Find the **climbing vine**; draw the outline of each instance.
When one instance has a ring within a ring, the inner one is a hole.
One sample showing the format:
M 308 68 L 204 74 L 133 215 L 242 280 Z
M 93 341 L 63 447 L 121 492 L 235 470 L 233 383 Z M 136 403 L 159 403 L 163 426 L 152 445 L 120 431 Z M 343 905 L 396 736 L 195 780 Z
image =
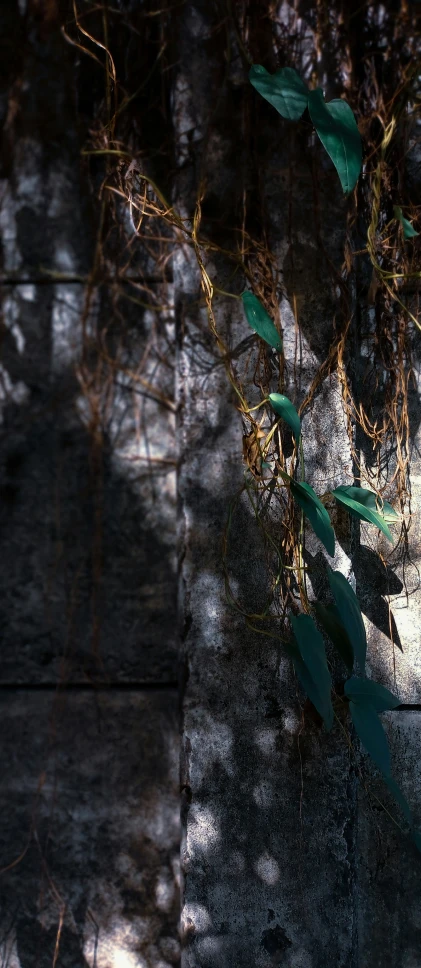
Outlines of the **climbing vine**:
M 327 565 L 327 574 L 333 602 L 327 606 L 316 600 L 310 602 L 307 595 L 303 551 L 304 539 L 303 516 L 307 520 L 330 557 L 335 556 L 335 534 L 327 509 L 305 478 L 304 452 L 300 417 L 292 402 L 284 394 L 272 393 L 252 410 L 268 405 L 278 418 L 268 434 L 256 435 L 255 442 L 261 458 L 262 489 L 287 488 L 302 514 L 295 574 L 301 597 L 302 610 L 296 613 L 296 604 L 288 616 L 290 632 L 283 642 L 304 692 L 317 710 L 327 730 L 333 728 L 335 717 L 340 724 L 338 705 L 348 707 L 353 725 L 361 743 L 379 770 L 402 812 L 413 840 L 421 853 L 421 834 L 415 827 L 411 809 L 392 775 L 388 741 L 378 714 L 398 707 L 401 701 L 382 685 L 365 676 L 367 645 L 366 632 L 357 595 L 344 575 Z M 249 77 L 254 87 L 285 119 L 298 120 L 307 108 L 320 140 L 334 163 L 345 193 L 353 190 L 360 174 L 362 161 L 361 140 L 354 116 L 348 104 L 341 100 L 325 104 L 322 90 L 308 91 L 296 72 L 290 68 L 284 68 L 271 75 L 261 66 L 252 66 Z M 393 544 L 393 537 L 388 524 L 398 524 L 400 517 L 391 504 L 375 492 L 360 486 L 340 485 L 332 491 L 332 497 L 353 517 L 373 525 Z M 256 295 L 246 290 L 242 298 L 247 323 L 272 350 L 282 354 L 282 340 L 270 316 Z M 343 695 L 332 700 L 333 685 L 326 654 L 324 639 L 319 627 L 331 643 L 348 671 L 349 676 L 343 684 Z M 281 463 L 282 442 L 278 435 L 280 450 L 272 446 L 275 431 L 282 420 L 290 427 L 295 445 L 289 474 Z M 391 279 L 407 277 L 404 273 L 386 273 L 374 258 L 376 221 L 375 215 L 368 232 L 371 260 L 389 293 Z M 394 204 L 393 219 L 400 224 L 405 242 L 419 235 L 411 222 L 403 215 L 401 205 Z M 295 478 L 297 451 L 299 455 L 300 481 Z M 382 146 L 383 159 L 393 124 Z M 421 328 L 411 311 L 407 310 L 410 319 Z
M 331 160 L 349 204 L 344 216 L 344 263 L 338 270 L 315 230 L 330 282 L 337 288 L 338 310 L 331 343 L 298 409 L 285 393 L 285 359 L 279 321 L 279 272 L 263 221 L 248 219 L 246 191 L 236 245 L 222 244 L 206 223 L 207 182 L 205 162 L 199 168 L 196 205 L 190 217 L 177 210 L 167 170 L 168 151 L 157 145 L 153 164 L 134 148 L 132 108 L 139 96 L 155 106 L 154 124 L 162 109 L 165 83 L 156 83 L 155 101 L 148 96 L 148 84 L 171 76 L 171 5 L 159 16 L 143 21 L 135 37 L 143 37 L 145 22 L 152 37 L 157 24 L 155 59 L 146 78 L 136 76 L 137 94 L 119 87 L 119 72 L 133 69 L 135 58 L 112 56 L 114 30 L 95 27 L 101 43 L 82 25 L 76 10 L 65 36 L 83 51 L 90 40 L 96 59 L 105 51 L 106 96 L 83 152 L 88 164 L 104 165 L 100 176 L 102 214 L 95 284 L 101 276 L 101 256 L 127 208 L 135 236 L 163 276 L 173 251 L 186 246 L 195 253 L 212 336 L 232 387 L 235 403 L 244 421 L 243 453 L 246 469 L 243 488 L 264 539 L 266 555 L 272 571 L 271 598 L 260 614 L 252 614 L 237 600 L 231 586 L 228 563 L 231 526 L 241 494 L 233 498 L 222 543 L 228 600 L 259 635 L 276 638 L 290 657 L 300 683 L 328 730 L 336 724 L 351 744 L 350 721 L 399 806 L 416 845 L 421 846 L 409 805 L 392 777 L 387 742 L 379 714 L 399 706 L 399 700 L 383 686 L 365 677 L 367 642 L 359 601 L 349 581 L 339 572 L 325 565 L 331 600 L 329 605 L 310 595 L 305 549 L 306 522 L 333 560 L 341 520 L 363 521 L 384 535 L 405 567 L 409 561 L 408 533 L 411 522 L 409 467 L 409 396 L 412 378 L 411 333 L 419 325 L 415 292 L 420 278 L 416 204 L 409 199 L 402 174 L 410 112 L 416 113 L 416 65 L 411 37 L 417 35 L 405 2 L 399 15 L 384 8 L 382 27 L 377 21 L 376 5 L 349 4 L 329 14 L 320 3 L 314 16 L 315 46 L 312 69 L 306 69 L 306 82 L 291 65 L 269 72 L 249 54 L 264 19 L 280 64 L 302 63 L 303 35 L 296 13 L 284 34 L 269 10 L 266 20 L 258 11 L 259 4 L 229 5 L 219 28 L 224 37 L 224 64 L 234 53 L 248 72 L 251 85 L 289 124 L 283 126 L 283 138 L 300 138 L 309 155 L 315 156 L 313 131 Z M 319 496 L 306 480 L 302 420 L 326 376 L 337 374 L 348 432 L 355 479 Z M 237 371 L 234 355 L 218 325 L 214 301 L 231 296 L 242 301 L 246 321 L 259 339 L 259 360 L 253 378 L 262 398 L 251 406 Z M 354 324 L 347 283 L 361 258 L 363 285 L 372 322 L 367 341 L 367 388 L 364 400 L 358 399 L 349 376 L 349 346 Z M 146 279 L 134 281 L 134 274 L 114 279 L 115 295 L 151 312 L 160 309 Z M 319 82 L 330 50 L 335 71 L 334 87 L 341 89 L 344 73 L 351 78 L 348 92 L 359 121 L 345 98 L 326 99 Z M 220 259 L 231 266 L 230 279 L 248 288 L 240 297 L 238 284 L 221 290 L 212 279 L 211 261 Z M 131 378 L 134 374 L 114 358 L 103 336 L 100 363 Z M 333 683 L 325 644 L 330 641 L 347 674 Z M 356 434 L 362 435 L 373 451 L 369 473 L 356 444 Z M 394 451 L 394 467 L 389 477 L 383 456 L 386 445 Z M 270 513 L 273 507 L 280 526 L 274 535 Z M 268 392 L 275 371 L 278 392 Z M 157 389 L 137 378 L 148 393 Z M 389 46 L 378 45 L 382 30 Z M 111 8 L 102 17 L 118 16 Z M 319 205 L 315 183 L 315 209 Z

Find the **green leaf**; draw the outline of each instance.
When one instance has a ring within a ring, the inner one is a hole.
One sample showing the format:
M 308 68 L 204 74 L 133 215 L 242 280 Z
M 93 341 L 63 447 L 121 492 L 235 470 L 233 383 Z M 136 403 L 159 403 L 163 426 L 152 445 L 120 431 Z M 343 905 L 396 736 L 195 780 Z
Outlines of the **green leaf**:
M 356 659 L 362 670 L 364 670 L 367 647 L 366 633 L 358 600 L 350 584 L 342 573 L 328 568 L 328 574 L 329 582 L 340 616 L 342 622 L 348 634 L 353 650 Z
M 394 206 L 394 214 L 396 219 L 402 224 L 403 230 L 404 238 L 407 239 L 413 238 L 418 236 L 419 234 L 413 227 L 411 223 L 403 215 L 402 210 L 400 206 Z
M 331 640 L 340 656 L 350 671 L 352 671 L 354 662 L 354 654 L 350 640 L 345 628 L 341 621 L 337 607 L 333 604 L 325 606 L 318 602 L 315 602 L 314 609 L 318 620 Z
M 421 834 L 418 830 L 414 830 L 411 832 L 411 836 L 419 852 L 421 853 Z
M 260 302 L 254 294 L 246 290 L 242 295 L 243 305 L 248 323 L 253 330 L 267 343 L 279 352 L 282 352 L 282 340 L 275 326 L 270 317 Z
M 385 501 L 382 504 L 375 493 L 367 489 L 359 487 L 342 485 L 332 492 L 336 497 L 337 491 L 341 495 L 345 494 L 350 499 L 377 513 L 388 523 L 394 523 L 400 520 L 399 515 L 389 502 Z
M 349 703 L 353 723 L 360 740 L 363 746 L 385 777 L 390 777 L 390 756 L 387 738 L 380 720 L 376 711 L 370 704 L 363 705 L 352 701 Z
M 298 442 L 301 432 L 301 422 L 298 414 L 294 406 L 286 396 L 278 393 L 270 393 L 269 399 L 274 411 L 291 427 L 296 441 Z
M 395 696 L 386 688 L 380 684 L 374 681 L 353 676 L 346 682 L 344 687 L 345 695 L 351 700 L 363 705 L 369 703 L 377 712 L 381 712 L 394 709 L 400 705 L 400 700 Z
M 394 779 L 390 776 L 385 776 L 384 778 L 386 783 L 399 806 L 406 820 L 411 827 L 413 822 L 412 813 L 408 803 L 405 797 Z
M 362 149 L 360 136 L 353 112 L 345 100 L 339 99 L 326 103 L 321 89 L 317 89 L 310 92 L 308 98 L 308 109 L 317 133 L 324 147 L 334 164 L 339 176 L 344 193 L 352 191 L 360 174 L 362 162 Z
M 389 541 L 393 543 L 393 537 L 386 522 L 385 516 L 380 510 L 373 510 L 373 500 L 375 508 L 376 502 L 376 496 L 374 493 L 361 488 L 349 486 L 340 486 L 331 492 L 338 501 L 345 505 L 353 516 L 373 524 L 385 534 Z M 388 520 L 396 520 L 393 516 L 394 510 L 386 501 Z
M 321 716 L 328 730 L 332 727 L 334 717 L 331 696 L 332 682 L 326 659 L 325 649 L 323 639 L 316 627 L 312 617 L 306 614 L 302 614 L 298 616 L 291 616 L 291 623 L 301 659 L 308 675 L 304 674 L 300 662 L 296 666 L 297 674 L 305 690 Z M 293 658 L 295 665 L 297 657 Z
M 332 558 L 335 552 L 335 536 L 328 513 L 310 485 L 306 483 L 299 483 L 294 481 L 290 478 L 290 486 L 294 499 L 299 505 L 310 522 L 314 531 L 328 552 Z
M 253 65 L 249 73 L 249 80 L 258 92 L 285 118 L 291 120 L 297 120 L 301 117 L 307 106 L 308 90 L 305 84 L 293 68 L 283 68 L 270 75 L 263 66 Z

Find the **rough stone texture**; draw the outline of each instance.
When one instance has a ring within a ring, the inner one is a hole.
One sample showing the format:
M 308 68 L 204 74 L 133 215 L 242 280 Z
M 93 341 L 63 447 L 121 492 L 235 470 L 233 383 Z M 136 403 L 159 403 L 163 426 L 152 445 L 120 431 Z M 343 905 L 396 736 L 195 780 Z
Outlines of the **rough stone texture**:
M 184 450 L 189 456 L 182 469 L 180 485 L 185 520 L 183 582 L 187 658 L 189 677 L 184 700 L 184 785 L 186 821 L 182 860 L 184 873 L 183 964 L 188 968 L 229 968 L 269 968 L 273 965 L 300 968 L 349 967 L 353 962 L 355 922 L 353 900 L 355 878 L 352 822 L 356 789 L 346 747 L 337 735 L 326 738 L 315 725 L 304 724 L 290 663 L 272 640 L 246 630 L 243 617 L 227 604 L 221 561 L 221 540 L 230 504 L 244 481 L 238 458 L 241 448 L 241 423 L 225 373 L 207 333 L 207 317 L 189 309 L 189 300 L 199 281 L 187 259 L 176 270 L 175 283 L 183 294 L 179 389 Z M 290 263 L 290 247 L 280 217 L 285 200 L 272 202 L 271 218 L 277 255 L 285 268 L 285 294 L 281 309 L 287 369 L 287 391 L 298 403 L 303 399 L 323 353 L 322 339 L 329 341 L 329 291 L 322 281 L 315 241 L 310 235 L 299 248 L 299 259 L 311 257 L 314 267 L 312 283 L 302 277 L 304 266 Z M 344 466 L 350 471 L 349 447 L 335 378 L 322 386 L 305 421 L 305 439 L 317 441 L 308 451 L 307 479 L 316 486 L 339 483 Z M 243 500 L 232 524 L 229 564 L 232 592 L 246 611 L 262 611 L 267 593 L 267 576 L 262 557 L 262 547 L 249 503 Z M 245 362 L 251 353 L 241 306 L 217 298 L 217 324 L 233 354 L 252 403 L 258 401 Z M 202 33 L 192 28 L 188 47 L 189 20 L 185 26 L 182 62 L 184 83 L 180 117 L 200 110 L 200 93 L 193 81 L 211 29 L 199 4 Z M 312 202 L 306 170 L 299 148 L 293 162 L 299 176 L 300 223 L 313 228 Z M 303 299 L 303 332 L 299 335 L 290 309 L 297 276 Z M 309 530 L 305 552 L 322 577 L 325 559 Z M 229 273 L 212 264 L 210 275 L 223 288 L 229 288 Z M 338 543 L 335 565 L 350 570 L 349 554 Z M 219 186 L 221 207 L 229 203 L 230 181 Z M 282 170 L 286 163 L 280 145 L 272 166 Z M 311 283 L 314 289 L 311 307 L 305 305 L 306 290 Z M 224 153 L 224 136 L 220 130 L 212 136 Z M 212 169 L 210 192 L 216 175 Z
M 11 286 L 4 292 L 3 309 L 6 334 L 3 353 L 2 434 L 0 442 L 1 537 L 0 548 L 2 661 L 0 679 L 7 682 L 55 681 L 58 675 L 84 682 L 88 678 L 133 681 L 176 679 L 175 480 L 174 416 L 171 407 L 171 369 L 167 378 L 168 406 L 123 374 L 105 373 L 98 395 L 86 393 L 77 376 L 80 356 L 83 292 L 82 286 L 34 286 L 28 284 Z M 151 338 L 151 327 L 126 312 L 127 344 L 122 364 L 138 369 L 144 347 Z M 141 373 L 166 392 L 153 349 Z M 97 415 L 90 406 L 100 406 Z
M 354 562 L 357 589 L 366 623 L 369 648 L 367 670 L 372 677 L 395 689 L 402 703 L 421 703 L 421 671 L 419 647 L 419 637 L 421 598 L 420 594 L 421 532 L 421 468 L 420 464 L 421 412 L 420 392 L 421 378 L 420 334 L 414 326 L 410 341 L 412 374 L 409 387 L 408 402 L 410 428 L 410 509 L 407 504 L 405 519 L 409 527 L 407 549 L 402 541 L 394 550 L 383 535 L 362 523 L 358 545 L 355 551 Z M 373 457 L 371 445 L 361 436 L 361 459 L 369 480 L 375 484 L 376 466 L 372 467 Z M 393 440 L 383 455 L 383 481 L 392 480 L 396 462 Z M 368 340 L 362 340 L 357 374 L 368 392 L 366 348 Z M 377 395 L 377 406 L 381 414 L 382 402 L 382 384 Z M 391 527 L 395 540 L 399 537 L 400 526 L 395 525 Z M 367 320 L 363 316 L 363 329 Z
M 244 619 L 227 606 L 221 564 L 220 542 L 230 500 L 241 485 L 242 473 L 235 456 L 241 445 L 241 426 L 226 390 L 225 374 L 214 368 L 214 377 L 207 379 L 206 404 L 202 407 L 202 371 L 194 356 L 201 332 L 190 317 L 185 337 L 182 376 L 184 415 L 184 442 L 191 456 L 181 479 L 186 545 L 183 574 L 189 674 L 184 710 L 186 829 L 183 856 L 185 906 L 183 915 L 184 963 L 189 968 L 236 965 L 240 968 L 279 966 L 350 966 L 353 958 L 354 910 L 352 901 L 355 875 L 352 833 L 355 787 L 342 737 L 324 737 L 316 726 L 304 725 L 290 665 L 272 642 L 245 630 Z M 237 600 L 248 610 L 261 610 L 266 596 L 266 575 L 259 558 L 259 542 L 250 508 L 244 503 L 232 528 L 231 581 Z M 201 354 L 200 364 L 209 371 L 212 363 Z
M 102 87 L 80 66 L 74 50 L 60 35 L 60 22 L 68 19 L 68 3 L 5 0 L 0 6 L 0 119 L 3 125 L 0 182 L 1 293 L 0 432 L 0 620 L 2 655 L 0 670 L 1 742 L 0 903 L 0 962 L 13 968 L 118 968 L 168 968 L 179 963 L 178 917 L 179 787 L 176 608 L 174 372 L 171 360 L 174 325 L 170 308 L 159 315 L 132 300 L 170 304 L 170 298 L 152 285 L 147 297 L 123 281 L 111 287 L 86 278 L 94 264 L 98 214 L 79 153 L 92 118 L 92 100 L 103 97 Z M 112 276 L 115 266 L 108 263 L 101 276 Z
M 176 696 L 166 692 L 149 693 L 103 690 L 52 694 L 44 691 L 16 690 L 0 694 L 2 730 L 2 779 L 0 799 L 0 849 L 2 873 L 0 879 L 0 955 L 2 963 L 18 968 L 50 968 L 54 962 L 61 968 L 113 968 L 120 963 L 135 968 L 166 968 L 179 962 L 176 928 L 178 913 L 179 818 L 178 801 L 178 717 Z
M 421 938 L 421 868 L 420 859 L 415 847 L 391 821 L 379 804 L 385 805 L 395 822 L 403 826 L 402 818 L 380 778 L 373 778 L 373 769 L 365 770 L 366 790 L 359 786 L 358 837 L 358 965 L 374 966 L 380 963 L 383 968 L 417 968 L 420 960 Z M 421 784 L 419 762 L 421 715 L 419 711 L 404 711 L 385 714 L 382 718 L 389 738 L 394 772 L 408 801 L 413 808 L 418 829 L 421 823 Z
M 136 289 L 122 283 L 117 290 L 68 282 L 35 284 L 45 270 L 71 277 L 92 270 L 96 226 L 87 180 L 81 176 L 81 134 L 76 108 L 76 71 L 73 48 L 60 35 L 58 15 L 29 5 L 25 19 L 10 0 L 0 15 L 15 21 L 16 37 L 25 38 L 24 56 L 13 61 L 5 90 L 0 229 L 4 285 L 2 291 L 2 349 L 0 393 L 3 431 L 0 444 L 0 574 L 3 591 L 0 614 L 3 647 L 0 680 L 10 682 L 101 679 L 132 681 L 176 680 L 175 447 L 173 389 L 173 323 L 168 295 L 169 312 L 157 314 L 135 304 Z M 163 292 L 155 286 L 156 302 L 162 302 Z M 148 300 L 154 303 L 153 287 Z
M 241 421 L 203 311 L 199 313 L 195 296 L 200 284 L 193 257 L 183 252 L 174 265 L 180 344 L 178 369 L 181 434 L 185 459 L 179 476 L 184 528 L 182 582 L 186 668 L 183 739 L 184 842 L 183 849 L 183 968 L 375 968 L 382 964 L 416 965 L 417 927 L 405 929 L 405 910 L 414 910 L 419 896 L 420 858 L 401 830 L 397 839 L 391 819 L 382 817 L 382 841 L 376 839 L 372 802 L 359 790 L 361 782 L 371 783 L 372 767 L 365 764 L 360 776 L 339 725 L 329 737 L 312 721 L 291 673 L 290 663 L 274 641 L 247 628 L 243 616 L 227 602 L 220 544 L 230 505 L 245 480 L 239 465 Z M 335 193 L 331 168 L 314 145 L 300 142 L 260 99 L 257 113 L 235 52 L 225 74 L 211 44 L 217 27 L 206 4 L 195 2 L 183 18 L 175 115 L 180 144 L 184 135 L 189 144 L 181 154 L 177 201 L 184 215 L 192 215 L 199 184 L 206 185 L 201 229 L 228 249 L 236 246 L 229 227 L 240 224 L 241 198 L 247 193 L 251 225 L 270 241 L 279 272 L 280 311 L 286 359 L 285 391 L 299 404 L 332 341 L 338 308 L 343 247 L 340 195 Z M 353 483 L 348 432 L 339 381 L 334 374 L 323 381 L 303 421 L 307 479 L 320 494 L 340 483 Z M 393 663 L 381 658 L 380 645 L 387 603 L 375 615 L 372 592 L 380 590 L 369 529 L 355 529 L 338 512 L 335 564 L 357 585 L 365 615 L 376 627 L 370 638 L 369 670 L 393 688 Z M 267 600 L 268 582 L 263 549 L 250 506 L 243 493 L 231 525 L 229 568 L 231 592 L 244 611 L 260 613 Z M 240 306 L 215 294 L 214 305 L 218 329 L 230 350 L 250 405 L 260 400 L 274 371 L 268 350 L 264 385 Z M 404 711 L 393 716 L 390 733 L 396 777 L 415 808 L 420 793 L 411 780 L 417 768 L 417 719 L 410 725 Z M 327 596 L 326 556 L 309 529 L 306 533 L 306 560 L 312 567 L 310 593 Z M 407 655 L 398 672 L 401 700 L 418 701 L 417 657 Z M 213 254 L 205 260 L 210 279 L 221 289 L 238 292 L 244 284 Z M 356 386 L 359 378 L 360 331 L 354 324 L 349 335 L 349 369 Z M 406 613 L 414 649 L 420 615 L 414 595 Z M 261 49 L 250 22 L 249 42 L 255 63 L 262 62 Z M 351 275 L 349 311 L 359 325 L 355 280 Z M 336 293 L 327 268 L 329 259 L 338 272 Z M 267 202 L 255 215 L 253 191 Z M 390 594 L 398 593 L 398 580 L 387 573 Z M 419 403 L 414 394 L 413 421 L 419 426 Z M 253 169 L 253 146 L 259 142 L 258 170 Z M 266 29 L 256 13 L 256 34 Z M 218 102 L 210 98 L 218 76 Z M 396 934 L 392 947 L 388 942 L 392 924 Z M 278 534 L 276 516 L 271 531 L 274 541 Z M 413 495 L 417 513 L 416 468 Z M 379 913 L 371 936 L 375 907 Z
M 173 693 L 130 691 L 131 684 L 175 680 L 175 445 L 173 392 L 174 302 L 177 314 L 181 546 L 181 614 L 185 651 L 184 725 L 183 967 L 197 968 L 414 968 L 419 960 L 419 859 L 408 841 L 377 808 L 373 793 L 397 815 L 380 782 L 362 765 L 367 794 L 339 726 L 328 737 L 315 722 L 276 639 L 258 636 L 227 602 L 220 546 L 230 502 L 242 486 L 241 421 L 199 299 L 199 280 L 191 247 L 178 248 L 174 258 L 174 289 L 161 287 L 152 245 L 139 241 L 128 212 L 120 209 L 126 281 L 108 286 L 117 265 L 114 232 L 107 240 L 103 265 L 108 285 L 88 289 L 98 224 L 78 152 L 92 120 L 92 105 L 104 97 L 98 72 L 65 43 L 57 28 L 67 3 L 5 0 L 1 9 L 0 113 L 4 124 L 0 220 L 3 292 L 1 396 L 4 431 L 0 441 L 2 667 L 0 677 L 4 730 L 3 841 L 4 867 L 25 853 L 1 878 L 4 962 L 14 968 L 51 964 L 100 968 L 165 968 L 179 962 L 173 865 L 178 835 L 175 800 L 176 722 Z M 201 0 L 174 7 L 167 77 L 175 78 L 171 96 L 154 62 L 163 49 L 161 22 L 135 0 L 119 5 L 134 13 L 137 31 L 115 37 L 126 90 L 142 90 L 133 100 L 130 139 L 140 126 L 154 144 L 150 170 L 183 214 L 191 219 L 199 187 L 204 189 L 202 230 L 229 250 L 237 246 L 239 225 L 270 244 L 279 272 L 276 290 L 285 345 L 285 391 L 300 405 L 344 315 L 353 312 L 348 364 L 358 393 L 363 385 L 365 319 L 359 311 L 360 278 L 350 280 L 350 304 L 337 318 L 347 208 L 327 158 L 304 128 L 296 135 L 252 92 L 226 9 Z M 413 522 L 406 574 L 379 566 L 372 532 L 338 517 L 335 565 L 357 584 L 370 634 L 369 670 L 410 702 L 419 702 L 419 399 L 411 395 Z M 339 379 L 334 374 L 323 380 L 303 420 L 307 478 L 320 492 L 354 478 Z M 261 612 L 269 596 L 267 564 L 250 505 L 243 493 L 232 521 L 228 557 L 231 590 L 243 610 Z M 217 321 L 253 404 L 261 399 L 259 342 L 249 334 L 238 303 L 215 296 Z M 418 711 L 388 717 L 395 772 L 413 808 L 420 804 L 417 764 Z M 297 42 L 303 66 L 313 57 L 313 30 L 324 5 L 282 3 L 278 26 Z M 254 59 L 276 68 L 265 4 L 252 0 L 246 26 Z M 326 556 L 309 528 L 306 533 L 306 561 L 312 568 L 310 595 L 327 595 Z M 215 252 L 205 263 L 216 286 L 238 292 L 245 281 Z M 150 280 L 147 301 L 167 304 L 162 313 L 132 304 L 127 279 L 142 270 Z M 331 97 L 343 91 L 343 78 L 324 76 L 329 53 L 319 48 L 319 79 Z M 8 688 L 19 682 L 43 685 L 72 680 L 65 705 L 47 689 Z M 264 383 L 275 389 L 273 355 L 264 351 Z M 416 184 L 419 153 L 411 141 L 408 174 Z M 105 682 L 120 689 L 80 690 L 80 684 Z M 99 188 L 105 169 L 99 164 L 92 184 Z M 389 623 L 403 650 L 391 649 Z M 256 259 L 264 276 L 268 260 L 261 250 Z M 275 514 L 270 524 L 276 541 L 280 523 Z M 357 442 L 369 467 L 369 447 Z M 153 89 L 141 86 L 152 71 Z

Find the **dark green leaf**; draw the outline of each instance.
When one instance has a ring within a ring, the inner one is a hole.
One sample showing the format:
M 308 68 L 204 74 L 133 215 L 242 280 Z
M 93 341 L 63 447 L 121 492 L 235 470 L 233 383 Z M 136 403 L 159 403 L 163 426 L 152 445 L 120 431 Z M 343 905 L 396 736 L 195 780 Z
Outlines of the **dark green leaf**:
M 412 825 L 412 813 L 408 803 L 405 797 L 394 779 L 390 776 L 386 776 L 384 779 L 392 794 L 399 806 L 406 820 L 411 827 Z
M 310 92 L 308 98 L 308 109 L 317 133 L 323 145 L 333 162 L 338 173 L 344 193 L 348 193 L 354 188 L 361 170 L 362 158 L 361 140 L 357 125 L 351 108 L 344 100 L 338 99 L 325 104 L 322 89 L 317 89 Z
M 390 776 L 390 758 L 387 738 L 377 713 L 373 706 L 368 704 L 363 706 L 358 703 L 350 702 L 350 709 L 352 718 L 356 731 L 363 746 L 386 778 Z
M 351 700 L 359 703 L 363 705 L 367 703 L 374 707 L 377 712 L 381 712 L 394 709 L 400 705 L 400 700 L 395 696 L 386 688 L 380 684 L 371 680 L 353 676 L 344 684 L 345 695 Z
M 295 482 L 291 480 L 290 486 L 294 499 L 299 505 L 310 522 L 317 536 L 323 544 L 331 557 L 333 557 L 335 552 L 335 535 L 329 517 L 328 513 L 310 485 L 303 483 Z
M 270 393 L 269 398 L 270 402 L 275 412 L 291 427 L 296 441 L 298 442 L 301 432 L 301 424 L 299 416 L 295 408 L 289 399 L 284 395 L 277 393 Z
M 342 622 L 336 605 L 332 605 L 325 606 L 317 601 L 314 606 L 316 617 L 331 640 L 337 651 L 350 671 L 352 671 L 354 662 L 354 655 L 350 639 Z
M 307 106 L 308 90 L 305 84 L 293 68 L 283 68 L 270 75 L 263 66 L 253 65 L 249 73 L 249 80 L 255 88 L 268 102 L 274 106 L 281 116 L 290 120 L 299 120 Z
M 413 227 L 411 223 L 403 216 L 402 210 L 400 206 L 394 206 L 394 214 L 396 219 L 402 224 L 404 237 L 406 239 L 417 237 L 419 234 Z
M 349 512 L 355 517 L 373 524 L 383 532 L 389 541 L 393 542 L 393 537 L 386 522 L 386 515 L 379 510 L 372 510 L 373 499 L 375 504 L 376 496 L 374 493 L 361 488 L 346 486 L 340 486 L 331 492 L 337 500 L 348 508 Z M 397 516 L 390 504 L 386 503 L 387 507 L 386 512 L 388 520 L 396 520 Z M 371 498 L 366 496 L 371 494 Z M 396 517 L 392 517 L 395 513 Z
M 322 717 L 328 730 L 333 726 L 333 709 L 331 699 L 331 692 L 332 686 L 330 673 L 327 664 L 323 639 L 310 615 L 302 614 L 295 617 L 291 615 L 291 622 L 301 659 L 308 674 L 303 676 L 303 671 L 299 662 L 296 666 L 297 674 L 309 697 Z
M 412 830 L 411 835 L 412 838 L 419 852 L 421 853 L 421 834 L 420 832 L 416 830 Z
M 345 577 L 338 571 L 334 571 L 329 568 L 328 571 L 329 582 L 340 616 L 342 622 L 348 634 L 353 650 L 356 659 L 362 670 L 364 670 L 367 647 L 366 633 L 358 600 L 351 586 Z
M 332 492 L 336 496 L 338 491 L 340 495 L 345 495 L 350 499 L 377 513 L 388 523 L 394 523 L 400 520 L 399 515 L 389 502 L 385 501 L 382 504 L 375 493 L 367 489 L 359 487 L 342 485 Z
M 246 290 L 242 295 L 243 304 L 247 320 L 251 328 L 267 343 L 279 352 L 282 352 L 282 340 L 275 326 L 270 317 L 260 302 L 254 294 Z

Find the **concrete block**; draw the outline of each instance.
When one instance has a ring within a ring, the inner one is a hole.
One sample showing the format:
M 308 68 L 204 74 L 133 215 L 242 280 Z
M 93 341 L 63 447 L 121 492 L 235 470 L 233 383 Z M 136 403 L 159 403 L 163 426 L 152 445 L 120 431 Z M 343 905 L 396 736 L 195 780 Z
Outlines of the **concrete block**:
M 421 938 L 421 857 L 412 841 L 400 830 L 406 828 L 405 821 L 381 778 L 365 755 L 362 764 L 363 783 L 358 784 L 357 872 L 358 876 L 358 964 L 367 968 L 396 968 L 417 968 L 420 962 Z M 398 711 L 382 715 L 382 720 L 388 735 L 391 754 L 393 775 L 407 799 L 419 829 L 421 825 L 421 782 L 419 766 L 419 752 L 421 721 L 421 711 Z
M 176 614 L 176 525 L 175 492 L 176 452 L 174 435 L 173 370 L 161 362 L 171 336 L 171 320 L 156 332 L 154 315 L 118 303 L 112 307 L 105 292 L 94 307 L 87 326 L 101 329 L 101 312 L 106 313 L 111 363 L 103 362 L 98 344 L 90 350 L 88 363 L 82 352 L 85 289 L 79 285 L 36 286 L 25 284 L 7 288 L 4 297 L 4 351 L 2 361 L 2 426 L 0 430 L 1 601 L 0 619 L 3 647 L 0 681 L 13 682 L 102 679 L 109 680 L 173 680 L 176 676 L 177 627 Z M 119 339 L 113 343 L 115 318 L 126 309 L 124 329 L 119 315 Z
M 177 937 L 179 816 L 178 799 L 178 727 L 177 698 L 174 693 L 97 690 L 74 691 L 65 694 L 42 690 L 0 691 L 2 730 L 2 772 L 0 822 L 0 949 L 2 963 L 22 968 L 36 963 L 41 968 L 50 968 L 53 963 L 62 968 L 113 968 L 117 965 L 167 968 L 180 962 Z

